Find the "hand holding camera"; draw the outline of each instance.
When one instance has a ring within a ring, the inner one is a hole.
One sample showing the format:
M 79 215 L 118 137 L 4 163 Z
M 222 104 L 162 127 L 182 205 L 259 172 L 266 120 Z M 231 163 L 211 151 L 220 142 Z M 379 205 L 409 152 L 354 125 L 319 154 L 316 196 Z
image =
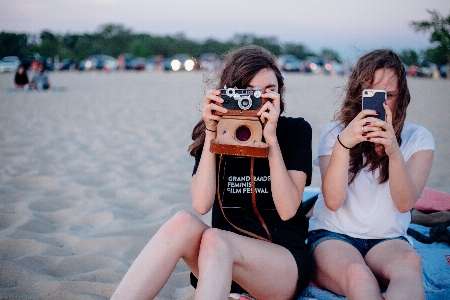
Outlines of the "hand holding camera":
M 269 145 L 262 142 L 263 130 L 261 120 L 265 125 L 264 131 L 270 136 L 275 136 L 276 124 L 279 114 L 279 110 L 268 99 L 279 99 L 279 95 L 276 92 L 270 91 L 263 93 L 262 88 L 258 87 L 251 89 L 244 89 L 230 88 L 225 86 L 220 91 L 220 99 L 217 92 L 210 93 L 207 97 L 216 103 L 209 103 L 204 110 L 204 120 L 218 120 L 217 133 L 217 138 L 211 141 L 210 151 L 217 154 L 222 154 L 255 157 L 268 157 Z M 207 115 L 210 111 L 214 117 Z
M 226 113 L 227 109 L 220 104 L 224 101 L 220 96 L 220 90 L 208 90 L 205 95 L 205 98 L 202 110 L 202 117 L 205 123 L 207 128 L 215 131 L 217 126 L 217 122 L 221 120 L 221 116 L 213 113 L 217 111 L 217 112 Z

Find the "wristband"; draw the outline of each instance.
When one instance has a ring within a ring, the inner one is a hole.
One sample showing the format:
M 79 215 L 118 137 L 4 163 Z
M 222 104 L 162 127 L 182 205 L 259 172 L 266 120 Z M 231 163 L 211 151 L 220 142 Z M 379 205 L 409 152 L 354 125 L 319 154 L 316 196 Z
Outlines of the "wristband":
M 337 135 L 337 139 L 340 145 L 344 148 L 348 150 L 351 150 L 351 148 L 347 147 L 340 141 L 339 136 L 340 135 Z
M 205 129 L 211 132 L 216 132 L 218 131 L 208 129 L 206 126 Z

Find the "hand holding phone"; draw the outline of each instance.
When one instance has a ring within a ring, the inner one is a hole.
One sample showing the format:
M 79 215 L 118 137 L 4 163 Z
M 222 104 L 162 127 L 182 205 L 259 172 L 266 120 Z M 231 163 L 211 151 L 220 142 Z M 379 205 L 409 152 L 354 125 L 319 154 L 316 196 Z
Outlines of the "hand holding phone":
M 385 121 L 386 119 L 385 110 L 382 104 L 386 101 L 387 97 L 386 96 L 387 94 L 385 90 L 377 89 L 364 89 L 362 93 L 362 109 L 365 110 L 365 109 L 374 110 L 378 112 L 380 114 L 376 115 L 369 115 L 372 117 L 378 118 L 381 120 Z

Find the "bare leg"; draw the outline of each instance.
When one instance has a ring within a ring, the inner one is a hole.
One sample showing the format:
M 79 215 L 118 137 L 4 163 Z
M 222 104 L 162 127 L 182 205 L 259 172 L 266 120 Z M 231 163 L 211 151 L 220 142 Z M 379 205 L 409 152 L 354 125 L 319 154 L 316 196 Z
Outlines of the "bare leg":
M 422 277 L 422 261 L 420 255 L 414 250 L 412 246 L 405 241 L 397 240 L 391 240 L 380 243 L 372 248 L 365 257 L 367 264 L 371 269 L 380 282 L 388 286 L 386 293 L 386 299 L 425 299 L 424 289 Z
M 173 217 L 163 225 L 148 243 L 136 259 L 120 283 L 111 299 L 151 299 L 155 298 L 170 276 L 180 258 L 183 258 L 194 273 L 198 273 L 197 262 L 201 238 L 204 231 L 210 228 L 195 216 L 185 211 L 180 211 Z
M 278 245 L 242 236 L 226 231 L 212 228 L 208 230 L 203 234 L 199 256 L 199 282 L 194 299 L 228 299 L 232 279 L 238 283 L 252 295 L 259 300 L 270 299 L 291 299 L 295 294 L 298 277 L 297 267 L 293 255 L 286 249 Z
M 379 300 L 383 298 L 381 294 L 378 282 L 374 275 L 365 262 L 359 251 L 352 246 L 342 241 L 336 240 L 326 240 L 318 245 L 313 252 L 313 258 L 315 266 L 313 269 L 313 279 L 321 286 L 338 294 L 345 295 L 349 300 L 354 299 L 375 299 Z

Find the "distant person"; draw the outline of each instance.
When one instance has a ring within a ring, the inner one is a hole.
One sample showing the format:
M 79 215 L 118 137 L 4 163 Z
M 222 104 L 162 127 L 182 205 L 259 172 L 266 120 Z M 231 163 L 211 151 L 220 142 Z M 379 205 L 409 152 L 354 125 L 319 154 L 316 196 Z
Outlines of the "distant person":
M 411 221 L 411 211 L 425 185 L 431 170 L 435 146 L 432 134 L 426 128 L 405 121 L 410 98 L 405 69 L 398 55 L 389 50 L 375 50 L 361 57 L 348 81 L 345 98 L 334 122 L 327 124 L 321 134 L 314 164 L 319 166 L 322 180 L 321 190 L 310 223 L 308 243 L 312 252 L 314 264 L 312 276 L 314 281 L 322 287 L 351 299 L 384 299 L 379 286 L 386 290 L 386 299 L 425 299 L 421 257 L 414 249 L 406 232 Z M 383 104 L 386 121 L 373 117 L 381 112 L 373 110 L 362 110 L 362 89 L 381 89 L 387 91 L 387 99 Z
M 254 159 L 254 175 L 258 174 L 260 190 L 253 198 L 252 193 L 236 191 L 228 188 L 237 184 L 245 188 L 251 186 L 250 180 L 252 161 L 249 157 L 220 156 L 210 152 L 210 142 L 218 136 L 217 128 L 220 118 L 212 111 L 228 112 L 225 108 L 218 105 L 224 101 L 220 96 L 220 90 L 209 90 L 205 94 L 201 120 L 194 128 L 192 135 L 194 140 L 189 149 L 195 160 L 191 184 L 191 194 L 194 210 L 203 215 L 212 209 L 212 229 L 195 215 L 185 211 L 179 212 L 159 229 L 134 262 L 113 295 L 111 299 L 154 299 L 166 283 L 179 260 L 183 259 L 194 275 L 191 279 L 196 288 L 195 299 L 228 299 L 230 292 L 241 293 L 245 290 L 258 299 L 296 299 L 309 283 L 310 273 L 310 260 L 305 242 L 308 225 L 301 202 L 304 186 L 310 184 L 312 171 L 311 156 L 311 126 L 302 118 L 291 118 L 280 116 L 284 109 L 284 82 L 273 55 L 260 46 L 248 46 L 236 50 L 230 56 L 222 74 L 218 88 L 229 86 L 245 89 L 262 88 L 262 97 L 269 99 L 257 113 L 264 126 L 263 135 L 269 146 L 269 157 Z M 266 224 L 272 242 L 251 237 L 257 234 L 265 234 L 255 210 L 256 205 Z M 217 167 L 222 157 L 224 161 L 220 172 Z M 222 215 L 221 202 L 227 212 Z
M 119 57 L 117 59 L 118 65 L 118 69 L 121 70 L 125 70 L 126 68 L 125 63 L 125 59 L 124 55 L 119 55 Z
M 28 89 L 29 85 L 29 80 L 24 66 L 22 65 L 20 65 L 17 70 L 14 79 L 14 88 L 17 89 Z
M 44 66 L 40 64 L 36 66 L 36 71 L 33 75 L 30 85 L 33 89 L 40 91 L 49 90 L 51 86 L 49 81 L 48 76 L 45 71 Z

